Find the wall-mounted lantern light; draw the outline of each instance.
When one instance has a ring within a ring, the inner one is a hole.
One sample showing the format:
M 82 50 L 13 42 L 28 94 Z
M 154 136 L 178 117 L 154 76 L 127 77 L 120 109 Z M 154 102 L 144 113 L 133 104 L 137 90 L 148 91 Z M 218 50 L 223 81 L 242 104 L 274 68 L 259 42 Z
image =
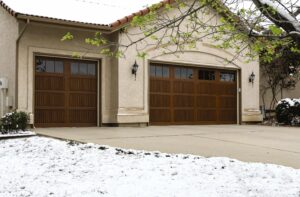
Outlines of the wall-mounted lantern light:
M 250 83 L 254 84 L 255 76 L 254 72 L 253 71 L 249 77 L 249 83 Z
M 138 65 L 136 61 L 135 62 L 132 67 L 132 74 L 135 75 L 135 79 L 136 81 L 136 77 L 139 65 Z

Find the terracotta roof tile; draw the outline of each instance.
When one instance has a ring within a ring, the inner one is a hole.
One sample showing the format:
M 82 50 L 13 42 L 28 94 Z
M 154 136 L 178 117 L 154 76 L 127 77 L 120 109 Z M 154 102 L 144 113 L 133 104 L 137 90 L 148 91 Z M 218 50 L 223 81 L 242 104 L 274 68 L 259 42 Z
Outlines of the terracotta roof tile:
M 141 16 L 145 15 L 150 12 L 150 8 L 149 7 L 144 9 L 127 16 L 112 23 L 109 25 L 113 28 L 116 28 L 117 27 L 125 24 L 129 22 L 133 19 L 134 16 Z M 160 7 L 160 8 L 167 4 L 170 4 L 176 1 L 174 0 L 164 0 L 160 2 L 157 4 L 161 4 Z
M 60 0 L 27 0 L 26 2 L 23 0 L 0 0 L 0 5 L 10 13 L 11 15 L 16 16 L 21 15 L 24 17 L 33 17 L 43 19 L 49 19 L 53 21 L 62 21 L 71 23 L 92 25 L 101 27 L 102 26 L 108 27 L 112 29 L 115 29 L 131 21 L 134 16 L 139 16 L 147 14 L 150 10 L 149 7 L 145 8 L 116 20 L 113 18 L 116 18 L 123 13 L 126 13 L 127 9 L 124 8 L 125 5 L 118 7 L 117 1 L 118 2 L 125 4 L 125 0 L 88 0 L 90 1 L 82 0 L 63 0 L 64 4 L 59 3 L 61 5 L 61 9 L 58 10 L 54 8 Z M 154 4 L 161 4 L 163 7 L 165 4 L 173 2 L 175 0 L 165 0 L 161 1 L 157 0 L 144 0 L 143 3 L 148 2 Z M 69 12 L 65 13 L 64 14 L 66 5 L 71 6 Z M 82 11 L 81 15 L 75 14 L 76 12 L 71 9 Z M 36 7 L 27 5 L 31 3 L 33 6 L 35 2 L 37 4 Z M 66 3 L 67 1 L 74 2 L 70 5 Z M 112 3 L 105 4 L 105 2 L 110 2 L 110 1 L 114 2 Z M 98 7 L 102 10 L 96 11 Z M 136 7 L 143 5 L 140 2 L 139 6 L 135 6 Z M 100 14 L 94 15 L 95 12 Z M 81 5 L 86 7 L 80 7 Z M 133 7 L 130 9 L 133 10 L 134 6 Z M 87 10 L 91 8 L 91 11 Z M 118 10 L 121 10 L 119 14 Z M 47 4 L 49 7 L 48 9 Z

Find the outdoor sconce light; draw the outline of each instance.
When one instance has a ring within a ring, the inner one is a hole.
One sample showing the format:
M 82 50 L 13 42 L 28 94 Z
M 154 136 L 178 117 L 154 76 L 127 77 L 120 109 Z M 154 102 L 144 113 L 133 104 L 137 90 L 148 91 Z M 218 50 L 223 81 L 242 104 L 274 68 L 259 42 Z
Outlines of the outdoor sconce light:
M 132 67 L 132 74 L 135 75 L 135 79 L 136 81 L 136 77 L 139 65 L 138 65 L 136 61 L 135 61 L 134 65 Z
M 249 77 L 249 83 L 250 83 L 254 84 L 255 76 L 255 75 L 252 71 L 252 73 Z

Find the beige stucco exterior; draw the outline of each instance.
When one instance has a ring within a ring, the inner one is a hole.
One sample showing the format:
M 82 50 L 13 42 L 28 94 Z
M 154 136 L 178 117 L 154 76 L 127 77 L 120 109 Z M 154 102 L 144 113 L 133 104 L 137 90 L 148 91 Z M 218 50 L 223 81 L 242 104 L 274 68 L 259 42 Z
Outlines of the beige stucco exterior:
M 190 66 L 223 69 L 236 70 L 240 81 L 237 88 L 240 99 L 237 104 L 238 106 L 239 122 L 246 122 L 261 121 L 262 117 L 259 108 L 259 64 L 258 59 L 248 63 L 249 58 L 241 56 L 235 58 L 235 51 L 219 49 L 213 45 L 214 41 L 208 38 L 204 38 L 201 42 L 197 42 L 196 47 L 191 49 L 181 50 L 180 52 L 176 51 L 176 46 L 168 46 L 169 53 L 165 53 L 166 50 L 153 47 L 156 41 L 152 39 L 148 39 L 133 46 L 127 49 L 121 48 L 121 50 L 125 50 L 124 58 L 118 59 L 119 69 L 119 84 L 118 88 L 119 96 L 119 103 L 118 120 L 121 122 L 135 121 L 135 120 L 148 122 L 149 120 L 149 62 L 159 62 L 169 64 L 178 64 L 184 66 Z M 139 28 L 131 28 L 127 30 L 131 36 L 128 40 L 128 34 L 120 33 L 119 42 L 126 45 L 133 41 L 137 40 L 145 34 L 140 32 Z M 214 17 L 216 18 L 210 21 L 214 24 L 220 22 L 219 17 L 211 8 L 210 15 L 199 13 L 198 17 L 202 18 L 206 21 Z M 129 71 L 136 60 L 139 66 L 138 76 L 136 80 Z M 257 76 L 254 83 L 249 83 L 249 76 L 253 73 Z M 137 52 L 146 52 L 147 55 L 145 59 L 138 58 Z M 176 8 L 168 13 L 170 18 L 177 14 Z M 157 38 L 165 35 L 163 30 L 155 34 Z M 183 21 L 181 25 L 184 29 L 187 22 Z M 229 64 L 225 60 L 235 60 Z
M 189 66 L 224 69 L 236 70 L 241 79 L 238 89 L 238 93 L 241 97 L 240 103 L 237 103 L 239 111 L 238 113 L 242 118 L 241 122 L 256 121 L 261 121 L 261 116 L 259 110 L 259 78 L 257 77 L 254 83 L 255 84 L 249 83 L 248 79 L 252 72 L 259 76 L 259 67 L 258 62 L 254 62 L 246 63 L 242 60 L 235 61 L 235 64 L 228 64 L 224 60 L 234 56 L 233 55 L 210 46 L 202 42 L 196 50 L 185 51 L 177 57 L 173 54 L 165 55 L 160 54 L 158 51 L 153 51 L 148 54 L 147 58 L 143 60 L 136 57 L 136 52 L 133 50 L 126 55 L 127 58 L 119 59 L 119 98 L 119 106 L 118 119 L 121 121 L 134 121 L 136 116 L 141 121 L 149 122 L 149 99 L 148 95 L 149 89 L 149 62 L 159 62 L 169 64 L 178 64 L 184 66 Z M 136 60 L 140 67 L 139 68 L 136 81 L 129 71 Z
M 296 99 L 300 98 L 300 83 L 298 80 L 297 82 L 295 86 L 295 87 L 286 88 L 280 89 L 280 88 L 279 84 L 276 90 L 276 99 L 277 100 L 273 101 L 273 96 L 272 91 L 270 87 L 270 85 L 267 80 L 268 80 L 268 75 L 264 74 L 266 73 L 261 72 L 260 75 L 261 80 L 260 85 L 260 105 L 264 107 L 264 109 L 269 110 L 274 110 L 275 107 L 276 109 L 277 102 L 285 98 L 292 98 L 290 99 L 296 98 Z
M 59 26 L 36 23 L 29 23 L 27 28 L 19 44 L 19 60 L 18 85 L 19 89 L 18 94 L 18 109 L 32 113 L 34 112 L 34 56 L 39 55 L 74 58 L 74 53 L 78 53 L 84 59 L 90 59 L 99 61 L 99 79 L 101 79 L 101 87 L 99 87 L 99 100 L 98 105 L 101 105 L 101 111 L 98 112 L 99 116 L 99 120 L 98 124 L 103 123 L 116 123 L 116 117 L 114 113 L 117 107 L 115 99 L 117 93 L 115 88 L 114 88 L 117 75 L 113 74 L 116 72 L 116 64 L 114 59 L 100 54 L 98 49 L 89 45 L 85 44 L 84 40 L 88 37 L 92 37 L 95 32 L 93 31 L 82 30 L 71 28 L 63 28 Z M 67 32 L 72 32 L 75 40 L 62 42 L 61 39 Z M 111 36 L 112 40 L 115 36 Z
M 276 97 L 277 101 L 280 101 L 281 99 L 288 98 L 300 98 L 300 83 L 298 82 L 294 88 L 280 90 L 280 89 L 277 90 L 277 94 Z M 265 85 L 263 80 L 262 79 L 260 90 L 260 104 L 265 106 L 265 109 L 270 109 L 271 102 L 273 97 L 272 95 L 272 91 L 269 89 L 265 90 L 266 85 Z M 273 106 L 276 107 L 276 106 L 277 105 Z
M 15 59 L 15 48 L 7 54 L 0 54 L 0 78 L 2 74 L 10 77 L 10 85 L 9 94 L 17 99 L 18 105 L 14 108 L 31 113 L 34 119 L 34 59 L 35 55 L 39 55 L 54 56 L 72 58 L 72 54 L 75 52 L 79 53 L 85 59 L 91 59 L 99 61 L 99 80 L 101 80 L 101 87 L 99 87 L 99 118 L 98 125 L 102 124 L 145 124 L 149 123 L 149 62 L 159 62 L 202 67 L 237 70 L 238 78 L 240 82 L 238 89 L 240 98 L 237 104 L 239 117 L 240 122 L 249 121 L 259 121 L 261 117 L 259 112 L 249 112 L 249 109 L 259 110 L 259 77 L 255 80 L 254 84 L 248 83 L 248 78 L 252 72 L 259 76 L 259 67 L 258 61 L 253 61 L 249 63 L 245 63 L 245 59 L 239 58 L 230 64 L 224 63 L 224 59 L 229 59 L 234 56 L 232 51 L 225 51 L 214 47 L 209 40 L 197 43 L 197 47 L 192 50 L 187 50 L 182 53 L 177 53 L 177 57 L 172 54 L 166 54 L 162 55 L 161 50 L 150 48 L 146 49 L 148 54 L 147 58 L 143 59 L 137 58 L 137 52 L 134 47 L 128 49 L 125 53 L 125 57 L 117 59 L 101 55 L 98 48 L 92 47 L 84 43 L 84 39 L 88 37 L 92 37 L 95 31 L 83 28 L 67 27 L 63 25 L 46 24 L 29 21 L 26 29 L 20 40 L 18 50 L 18 73 L 17 78 L 18 84 L 13 83 L 16 81 L 14 74 L 16 66 Z M 8 36 L 11 35 L 17 35 L 17 21 L 0 7 L 0 18 L 2 17 L 11 24 L 0 23 L 1 40 L 0 45 L 1 52 L 8 45 L 15 46 L 17 36 Z M 122 42 L 126 41 L 124 34 L 118 31 L 107 36 L 108 39 L 118 42 Z M 72 32 L 75 40 L 63 42 L 59 40 L 68 32 Z M 136 80 L 131 72 L 132 66 L 136 60 L 139 66 Z M 9 42 L 2 43 L 2 32 L 5 32 L 4 38 L 8 38 Z M 19 22 L 19 29 L 25 28 L 25 22 Z M 9 32 L 3 31 L 1 25 L 5 25 Z M 14 86 L 18 85 L 18 91 L 16 95 L 14 92 Z M 9 64 L 13 69 L 8 68 L 5 64 Z M 133 27 L 128 31 L 136 31 Z
M 1 112 L 4 113 L 8 111 L 8 107 L 6 104 L 6 97 L 12 100 L 10 104 L 14 105 L 16 71 L 15 63 L 16 59 L 16 41 L 18 37 L 18 25 L 17 20 L 4 10 L 5 9 L 0 8 L 0 78 L 4 77 L 8 79 L 8 90 L 0 90 L 0 102 L 4 106 L 0 106 L 0 116 L 2 116 Z
M 280 94 L 279 99 L 284 98 L 298 98 L 296 99 L 300 98 L 300 83 L 297 83 L 295 87 L 296 88 L 294 88 L 287 90 L 283 90 L 282 97 L 281 96 Z

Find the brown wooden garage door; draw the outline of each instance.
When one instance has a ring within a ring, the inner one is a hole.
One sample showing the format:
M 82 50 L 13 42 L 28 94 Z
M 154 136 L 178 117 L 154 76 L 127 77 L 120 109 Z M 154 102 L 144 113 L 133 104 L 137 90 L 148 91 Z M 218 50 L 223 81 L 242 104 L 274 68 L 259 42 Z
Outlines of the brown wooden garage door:
M 72 60 L 55 58 L 40 57 L 36 57 L 35 72 L 35 125 L 39 127 L 60 127 L 64 126 L 68 127 L 73 126 L 97 126 L 97 62 Z
M 212 70 L 208 69 L 178 66 L 174 66 L 158 64 L 150 64 L 150 123 L 163 125 L 174 124 L 233 124 L 237 123 L 237 87 L 236 72 L 234 71 L 222 70 Z

